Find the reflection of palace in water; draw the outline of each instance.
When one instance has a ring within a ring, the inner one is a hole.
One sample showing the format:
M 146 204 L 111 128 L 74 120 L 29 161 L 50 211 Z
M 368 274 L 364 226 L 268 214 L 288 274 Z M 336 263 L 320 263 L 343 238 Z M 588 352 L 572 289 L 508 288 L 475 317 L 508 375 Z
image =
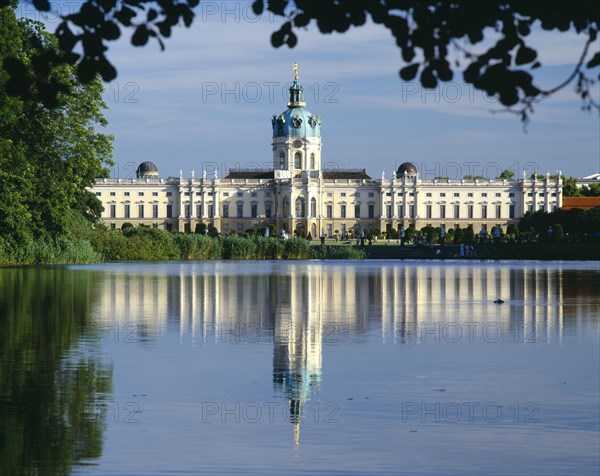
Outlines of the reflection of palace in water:
M 475 330 L 473 338 L 481 337 L 480 330 L 492 321 L 517 342 L 524 342 L 529 335 L 539 339 L 561 339 L 564 331 L 585 313 L 598 284 L 598 274 L 593 271 L 577 271 L 534 265 L 523 268 L 502 265 L 473 263 L 452 265 L 424 264 L 371 265 L 366 262 L 356 264 L 264 262 L 260 264 L 215 262 L 182 265 L 180 274 L 165 275 L 124 273 L 105 274 L 98 289 L 99 299 L 94 315 L 99 322 L 138 323 L 141 341 L 153 341 L 155 336 L 167 330 L 177 330 L 183 339 L 189 339 L 192 343 L 273 342 L 273 386 L 288 399 L 297 441 L 303 406 L 320 388 L 323 346 L 351 337 L 356 343 L 365 332 L 380 332 L 384 343 L 407 344 L 436 341 L 433 335 L 452 325 L 451 333 L 440 337 L 456 340 L 456 329 L 464 329 L 467 322 Z M 569 287 L 569 273 L 590 272 L 590 289 Z M 497 297 L 505 300 L 501 306 L 492 303 Z M 514 334 L 513 329 L 519 329 L 523 334 Z

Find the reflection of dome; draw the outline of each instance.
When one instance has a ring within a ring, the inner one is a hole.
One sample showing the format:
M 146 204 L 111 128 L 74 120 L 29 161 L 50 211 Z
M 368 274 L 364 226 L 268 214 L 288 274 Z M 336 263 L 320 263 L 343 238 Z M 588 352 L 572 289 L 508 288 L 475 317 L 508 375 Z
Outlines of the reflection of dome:
M 406 162 L 401 164 L 397 170 L 396 175 L 397 178 L 402 178 L 406 172 L 407 177 L 408 176 L 416 176 L 418 172 L 417 169 L 416 165 L 410 162 Z
M 139 178 L 154 177 L 158 177 L 159 173 L 157 168 L 155 164 L 149 161 L 145 161 L 139 165 L 136 171 L 136 177 Z

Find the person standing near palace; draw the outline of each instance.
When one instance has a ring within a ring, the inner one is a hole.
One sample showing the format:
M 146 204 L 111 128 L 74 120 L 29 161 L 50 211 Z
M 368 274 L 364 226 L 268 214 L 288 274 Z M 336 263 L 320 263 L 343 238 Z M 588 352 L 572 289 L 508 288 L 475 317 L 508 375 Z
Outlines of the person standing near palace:
M 403 224 L 400 229 L 401 246 L 404 246 L 405 240 L 405 230 Z
M 441 225 L 439 234 L 441 247 L 442 246 L 443 246 L 445 242 L 445 229 L 444 225 Z

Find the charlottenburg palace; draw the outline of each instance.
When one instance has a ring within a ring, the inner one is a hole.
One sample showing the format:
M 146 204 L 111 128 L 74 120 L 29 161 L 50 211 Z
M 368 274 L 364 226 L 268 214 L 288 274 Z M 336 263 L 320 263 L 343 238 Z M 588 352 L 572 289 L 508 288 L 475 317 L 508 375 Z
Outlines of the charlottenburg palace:
M 119 228 L 125 223 L 182 231 L 194 231 L 200 223 L 214 226 L 223 235 L 272 224 L 290 233 L 299 229 L 315 238 L 323 232 L 329 237 L 357 229 L 386 229 L 414 226 L 417 230 L 427 225 L 465 228 L 472 224 L 475 231 L 516 224 L 527 211 L 541 210 L 549 212 L 562 206 L 562 178 L 500 180 L 422 180 L 414 163 L 402 163 L 393 177 L 374 179 L 363 169 L 344 169 L 326 170 L 322 169 L 321 118 L 307 110 L 295 67 L 295 79 L 289 90 L 289 100 L 286 111 L 272 117 L 272 169 L 230 170 L 226 177 L 202 176 L 160 178 L 158 168 L 150 161 L 139 164 L 135 179 L 98 179 L 93 190 L 104 206 L 102 219 L 109 228 Z

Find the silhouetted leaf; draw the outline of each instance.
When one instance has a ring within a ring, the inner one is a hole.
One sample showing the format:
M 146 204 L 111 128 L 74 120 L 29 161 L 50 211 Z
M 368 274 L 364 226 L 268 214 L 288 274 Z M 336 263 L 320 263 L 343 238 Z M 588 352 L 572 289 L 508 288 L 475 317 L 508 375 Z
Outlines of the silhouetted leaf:
M 415 53 L 414 48 L 406 46 L 407 47 L 402 48 L 402 57 L 404 61 L 409 62 L 413 60 L 415 56 Z
M 526 64 L 532 62 L 537 58 L 537 52 L 533 49 L 523 45 L 518 48 L 515 58 L 515 64 L 518 65 Z
M 297 14 L 294 18 L 294 23 L 296 27 L 303 27 L 309 24 L 310 20 L 310 18 L 308 15 L 304 14 L 300 13 L 302 14 Z
M 186 8 L 182 8 L 181 13 L 183 20 L 184 24 L 186 27 L 190 27 L 193 21 L 193 19 L 194 15 L 192 11 Z
M 59 44 L 61 49 L 65 51 L 71 51 L 75 45 L 78 40 L 78 37 L 72 33 L 68 26 L 67 22 L 63 22 L 56 28 L 55 34 L 58 39 Z
M 255 0 L 252 5 L 252 9 L 254 13 L 254 14 L 258 16 L 262 14 L 264 9 L 264 1 L 262 0 Z
M 135 11 L 127 7 L 123 7 L 118 11 L 114 13 L 114 17 L 122 24 L 125 26 L 131 26 L 132 22 L 131 21 L 136 15 Z
M 502 104 L 509 107 L 515 105 L 519 100 L 518 94 L 515 88 L 509 88 L 501 91 L 499 95 L 499 99 Z
M 433 73 L 433 69 L 430 67 L 426 67 L 421 73 L 420 80 L 422 85 L 426 88 L 432 89 L 436 87 L 438 83 L 437 79 Z
M 117 40 L 120 36 L 120 30 L 118 26 L 114 23 L 110 21 L 107 21 L 102 24 L 101 30 L 103 38 L 110 40 Z
M 154 21 L 157 18 L 158 14 L 156 10 L 154 9 L 150 9 L 147 14 L 147 21 L 150 22 Z
M 274 32 L 273 32 L 271 36 L 271 43 L 273 47 L 278 48 L 282 46 L 283 42 L 284 34 L 279 30 Z
M 297 42 L 297 36 L 292 32 L 290 32 L 287 37 L 287 43 L 290 48 L 294 48 L 296 46 Z
M 139 25 L 132 36 L 131 41 L 132 45 L 137 46 L 142 46 L 146 44 L 148 40 L 149 33 L 145 25 Z
M 437 73 L 438 78 L 443 81 L 451 81 L 453 77 L 453 73 L 448 62 L 444 59 L 445 60 L 436 60 L 434 63 L 434 67 Z
M 596 66 L 600 65 L 600 52 L 596 52 L 594 56 L 586 65 L 587 68 L 592 68 Z
M 103 56 L 102 56 L 97 63 L 97 68 L 103 80 L 106 82 L 112 81 L 116 78 L 117 74 L 116 70 L 112 64 Z
M 402 68 L 399 73 L 401 78 L 405 81 L 410 81 L 414 79 L 418 71 L 419 65 L 419 63 L 415 63 L 410 65 L 409 65 Z
M 36 9 L 40 11 L 49 11 L 51 7 L 51 6 L 48 0 L 33 0 L 33 4 Z
M 77 71 L 79 79 L 85 83 L 90 82 L 95 76 L 97 72 L 95 63 L 88 57 L 84 57 L 82 61 L 77 65 Z
M 156 23 L 157 28 L 158 27 L 160 34 L 164 37 L 170 37 L 171 31 L 171 26 L 167 23 L 163 21 L 163 22 Z
M 527 36 L 530 32 L 530 27 L 527 21 L 519 21 L 518 24 L 518 30 L 519 34 L 523 36 Z
M 464 70 L 463 77 L 466 83 L 472 83 L 479 77 L 481 68 L 483 66 L 478 60 L 472 63 Z
M 538 88 L 533 85 L 533 77 L 528 73 L 524 71 L 514 71 L 511 75 L 513 83 L 523 90 L 526 95 L 530 97 L 536 96 L 540 92 Z

